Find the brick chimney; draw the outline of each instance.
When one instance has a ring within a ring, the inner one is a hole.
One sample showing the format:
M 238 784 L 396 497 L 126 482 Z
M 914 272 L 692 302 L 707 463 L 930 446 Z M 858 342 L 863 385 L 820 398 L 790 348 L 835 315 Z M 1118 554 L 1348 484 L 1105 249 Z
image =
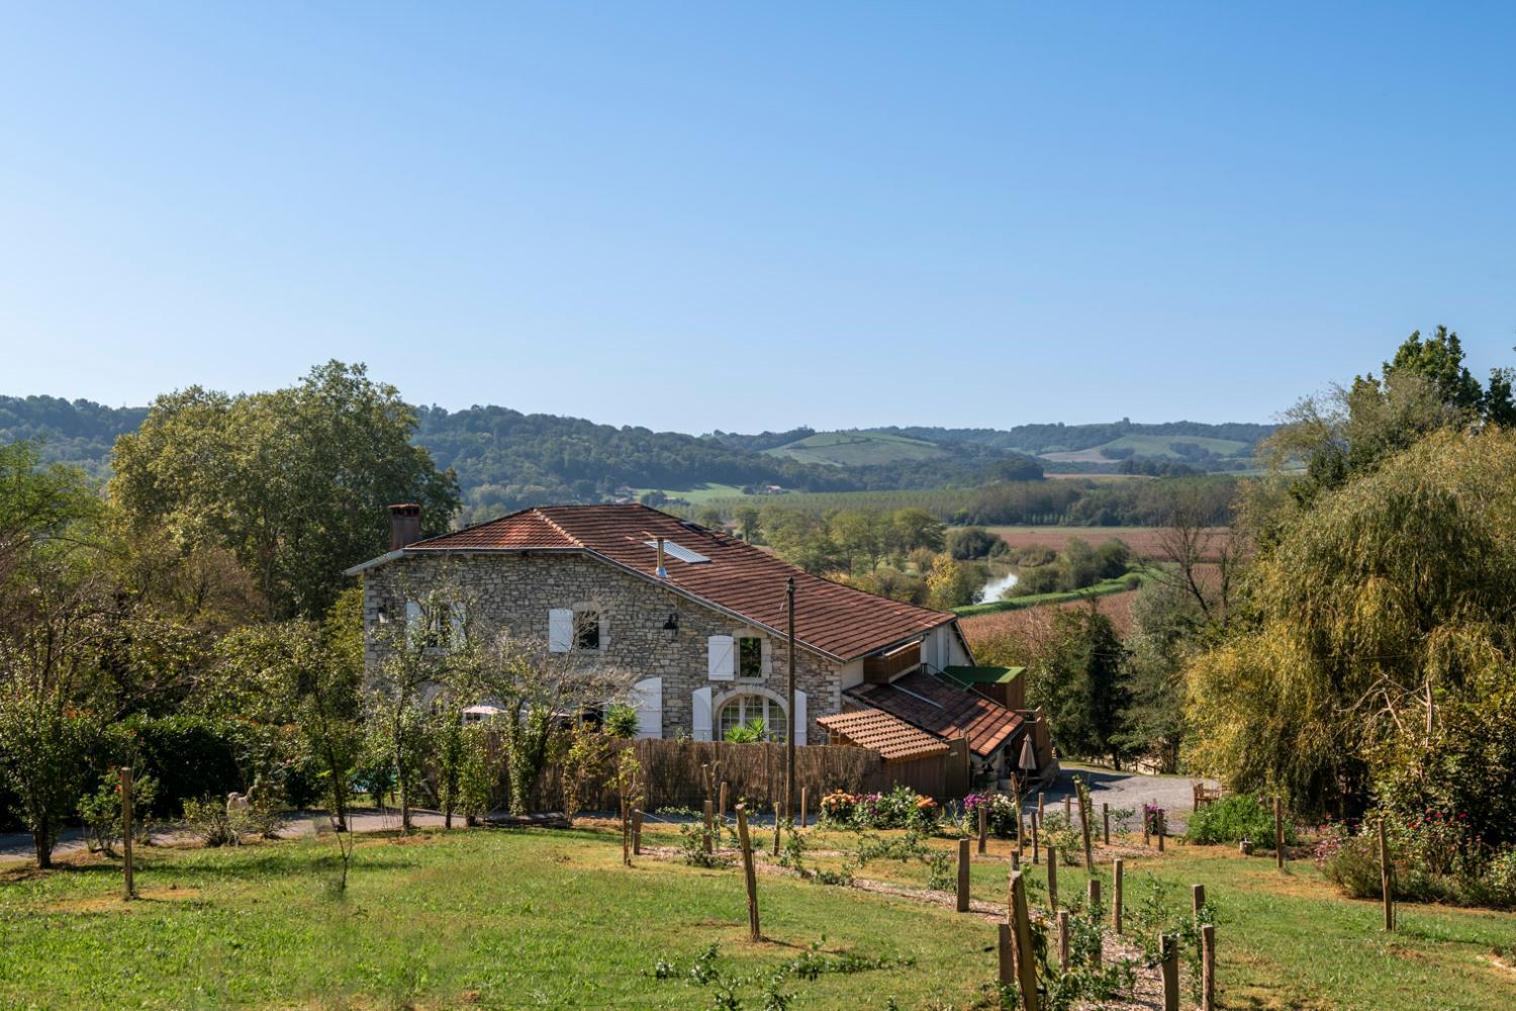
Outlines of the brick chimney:
M 390 539 L 389 550 L 394 551 L 420 539 L 421 506 L 412 502 L 389 505 L 390 519 Z

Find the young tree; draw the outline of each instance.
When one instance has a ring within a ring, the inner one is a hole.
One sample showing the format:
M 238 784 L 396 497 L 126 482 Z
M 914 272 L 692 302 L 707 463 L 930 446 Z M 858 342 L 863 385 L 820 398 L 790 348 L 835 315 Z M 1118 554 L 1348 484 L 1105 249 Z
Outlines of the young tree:
M 551 651 L 543 640 L 502 635 L 470 646 L 467 661 L 459 666 L 454 690 L 470 698 L 496 706 L 502 711 L 490 724 L 500 740 L 509 778 L 511 812 L 518 815 L 528 813 L 531 793 L 544 766 L 555 731 L 564 724 L 577 721 L 581 714 L 626 699 L 636 676 L 603 663 L 596 652 L 585 650 Z
M 89 782 L 87 757 L 98 734 L 98 726 L 87 712 L 75 710 L 59 684 L 40 681 L 18 665 L 14 655 L 0 654 L 0 775 L 19 799 L 19 816 L 33 838 L 37 867 L 44 869 L 52 867 L 52 855 L 62 823 Z

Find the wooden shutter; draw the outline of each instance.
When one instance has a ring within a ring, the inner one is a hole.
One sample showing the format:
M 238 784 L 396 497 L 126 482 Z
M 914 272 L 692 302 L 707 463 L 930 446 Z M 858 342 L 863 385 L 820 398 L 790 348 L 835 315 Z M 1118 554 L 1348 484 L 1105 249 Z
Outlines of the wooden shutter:
M 692 736 L 695 741 L 712 741 L 712 689 L 708 686 L 697 690 L 692 693 Z
M 708 638 L 708 679 L 715 681 L 731 681 L 735 679 L 735 660 L 734 637 L 729 635 L 713 635 Z
M 549 651 L 559 653 L 571 652 L 574 642 L 574 610 L 566 608 L 555 608 L 549 610 L 549 626 L 548 633 Z
M 634 702 L 638 717 L 638 738 L 662 738 L 662 677 L 652 677 L 641 680 L 634 685 Z

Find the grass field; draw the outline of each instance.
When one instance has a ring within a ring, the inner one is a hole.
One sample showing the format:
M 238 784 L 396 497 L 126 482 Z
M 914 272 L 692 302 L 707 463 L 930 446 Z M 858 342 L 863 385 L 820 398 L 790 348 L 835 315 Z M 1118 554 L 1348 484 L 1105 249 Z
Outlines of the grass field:
M 704 506 L 716 500 L 738 497 L 751 498 L 743 495 L 741 487 L 727 484 L 703 484 L 690 489 L 637 489 L 636 493 L 639 497 L 647 492 L 657 490 L 672 498 L 683 499 L 696 506 Z
M 1050 627 L 1052 615 L 1056 610 L 1089 606 L 1092 602 L 1097 610 L 1110 619 L 1118 634 L 1125 636 L 1132 628 L 1132 606 L 1138 591 L 1126 591 L 1050 605 L 982 613 L 962 618 L 959 625 L 972 648 L 1006 633 L 1021 633 L 1030 635 L 1035 640 L 1040 639 L 1040 628 Z
M 1195 445 L 1224 458 L 1251 458 L 1251 447 L 1246 443 L 1234 440 L 1195 436 L 1170 436 L 1139 434 L 1128 434 L 1098 446 L 1079 450 L 1042 453 L 1039 458 L 1053 462 L 1082 462 L 1086 463 L 1113 462 L 1121 457 L 1105 455 L 1101 450 L 1130 450 L 1141 458 L 1181 460 L 1186 457 L 1175 449 L 1176 445 Z
M 820 432 L 800 440 L 765 451 L 770 455 L 786 457 L 802 462 L 838 466 L 862 466 L 886 464 L 906 460 L 936 459 L 949 455 L 947 450 L 931 442 L 886 433 L 870 432 Z
M 646 857 L 623 869 L 617 839 L 591 831 L 475 831 L 367 838 L 359 844 L 349 890 L 337 893 L 333 844 L 324 838 L 215 850 L 148 850 L 141 860 L 139 902 L 122 903 L 116 864 L 88 857 L 46 875 L 16 868 L 0 871 L 0 1005 L 9 1008 L 446 1008 L 711 1008 L 726 984 L 745 1008 L 760 1008 L 765 980 L 808 951 L 887 962 L 884 967 L 785 979 L 795 1009 L 975 1007 L 994 974 L 994 923 L 938 902 L 801 881 L 775 868 L 759 876 L 764 942 L 749 942 L 739 869 L 706 870 Z M 1203 883 L 1217 908 L 1219 977 L 1224 1008 L 1492 1011 L 1516 1006 L 1516 974 L 1502 966 L 1516 940 L 1512 916 L 1423 906 L 1402 906 L 1399 933 L 1382 933 L 1376 903 L 1341 899 L 1308 862 L 1295 862 L 1281 875 L 1268 858 L 1242 858 L 1229 848 L 1174 847 L 1166 857 L 1128 850 L 1127 909 L 1135 916 L 1149 894 L 1165 893 L 1171 915 L 1184 915 L 1191 883 Z M 998 907 L 1004 902 L 1009 844 L 995 840 L 970 869 L 974 897 Z M 858 876 L 917 891 L 927 884 L 924 863 L 874 859 Z M 808 832 L 808 867 L 839 867 L 856 834 Z M 696 983 L 689 971 L 712 944 L 721 980 Z M 1059 877 L 1065 898 L 1083 894 L 1086 874 L 1067 865 Z M 1041 867 L 1027 870 L 1033 904 L 1045 904 L 1045 875 Z M 672 832 L 649 827 L 647 843 L 672 842 Z M 1108 853 L 1096 854 L 1108 897 Z M 671 978 L 657 978 L 660 960 L 672 968 Z

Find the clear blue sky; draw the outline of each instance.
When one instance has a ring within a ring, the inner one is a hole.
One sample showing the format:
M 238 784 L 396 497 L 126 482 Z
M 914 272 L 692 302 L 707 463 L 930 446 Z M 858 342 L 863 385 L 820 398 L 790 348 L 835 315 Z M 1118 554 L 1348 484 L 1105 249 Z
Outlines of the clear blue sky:
M 1461 331 L 1477 372 L 1516 359 L 1516 9 L 1511 4 L 1017 3 L 69 4 L 7 4 L 0 20 L 0 392 L 81 396 L 121 405 L 193 383 L 237 391 L 286 384 L 320 359 L 362 360 L 412 400 L 454 407 L 483 403 L 689 431 L 909 423 L 998 426 L 1052 420 L 1267 420 L 1302 395 L 1376 365 L 1410 329 L 1445 322 Z

